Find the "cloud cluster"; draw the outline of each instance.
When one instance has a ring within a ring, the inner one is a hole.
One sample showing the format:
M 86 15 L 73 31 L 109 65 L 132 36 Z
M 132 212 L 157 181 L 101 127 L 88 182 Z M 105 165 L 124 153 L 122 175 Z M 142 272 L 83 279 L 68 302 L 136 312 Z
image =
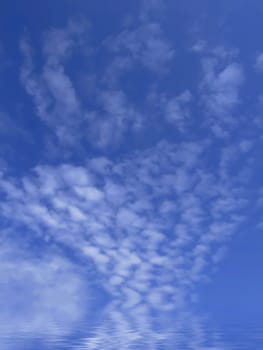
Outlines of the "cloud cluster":
M 156 73 L 159 73 L 165 71 L 170 62 L 175 58 L 175 51 L 173 47 L 164 36 L 159 23 L 143 21 L 139 26 L 132 30 L 130 29 L 125 30 L 112 40 L 109 41 L 108 45 L 110 45 L 113 51 L 118 55 L 118 59 L 126 59 L 130 58 L 130 65 L 139 64 Z
M 115 35 L 107 36 L 101 44 L 91 48 L 87 40 L 90 28 L 84 21 L 77 22 L 71 21 L 65 28 L 48 30 L 44 36 L 41 55 L 43 63 L 39 70 L 35 68 L 33 51 L 27 37 L 20 42 L 24 60 L 21 70 L 21 80 L 27 92 L 33 99 L 37 114 L 50 129 L 49 138 L 53 134 L 58 145 L 65 147 L 70 151 L 91 146 L 103 152 L 115 149 L 127 139 L 150 128 L 155 133 L 172 127 L 180 134 L 195 128 L 203 128 L 211 130 L 216 137 L 225 138 L 243 117 L 238 114 L 238 108 L 241 103 L 240 93 L 244 80 L 244 69 L 237 59 L 237 53 L 233 50 L 227 50 L 223 47 L 210 48 L 205 42 L 196 43 L 189 54 L 198 53 L 201 63 L 202 73 L 196 96 L 191 91 L 197 88 L 191 85 L 186 89 L 174 91 L 159 84 L 159 79 L 166 72 L 172 73 L 175 57 L 174 44 L 168 40 L 161 26 L 161 21 L 156 19 L 156 8 L 161 4 L 153 2 L 151 12 L 148 6 L 142 6 L 140 16 Z M 97 69 L 92 72 L 88 70 L 86 65 L 83 71 L 76 71 L 74 76 L 68 66 L 76 56 L 84 58 L 92 65 L 100 53 L 106 57 L 104 66 L 97 65 Z M 139 72 L 145 84 L 140 97 L 136 97 L 129 86 L 133 80 L 132 75 Z M 200 108 L 200 125 L 197 125 L 192 107 Z M 80 84 L 78 75 L 86 76 Z
M 41 45 L 41 51 L 35 53 L 31 45 L 29 36 L 22 38 L 20 46 L 23 57 L 23 63 L 21 69 L 21 82 L 34 103 L 37 116 L 49 127 L 48 139 L 53 142 L 71 151 L 82 146 L 91 146 L 101 150 L 113 149 L 120 144 L 129 135 L 135 134 L 143 128 L 145 130 L 152 122 L 157 123 L 156 119 L 147 103 L 139 104 L 127 90 L 123 81 L 139 70 L 145 74 L 150 74 L 149 87 L 146 92 L 145 101 L 153 83 L 164 73 L 168 73 L 173 63 L 175 56 L 174 45 L 167 39 L 160 22 L 156 15 L 160 7 L 159 1 L 147 4 L 143 3 L 136 18 L 114 35 L 109 35 L 99 44 L 91 46 L 87 39 L 90 35 L 89 25 L 84 21 L 70 21 L 66 27 L 51 29 L 45 32 Z M 164 122 L 171 123 L 180 129 L 183 120 L 188 111 L 187 104 L 190 99 L 189 91 L 184 93 L 165 97 L 164 105 L 161 109 L 161 117 Z M 77 56 L 79 60 L 88 61 L 90 66 L 97 68 L 89 71 L 87 64 L 80 68 L 76 68 L 74 72 L 69 67 Z M 99 55 L 103 55 L 105 62 L 102 66 L 96 62 Z
M 1 204 L 2 222 L 7 222 L 11 232 L 16 232 L 18 226 L 27 228 L 32 235 L 36 235 L 58 247 L 71 250 L 95 272 L 92 277 L 110 296 L 111 300 L 103 318 L 108 318 L 111 326 L 117 326 L 116 333 L 127 324 L 138 332 L 132 336 L 145 336 L 154 330 L 152 315 L 168 315 L 175 310 L 182 310 L 190 303 L 197 285 L 201 281 L 206 280 L 222 256 L 222 249 L 244 219 L 249 197 L 247 191 L 241 186 L 242 172 L 233 174 L 229 162 L 233 165 L 233 159 L 242 159 L 242 147 L 237 146 L 232 150 L 219 151 L 219 161 L 212 170 L 207 162 L 209 154 L 209 141 L 201 142 L 185 142 L 178 144 L 160 143 L 151 149 L 135 153 L 119 161 L 114 162 L 104 158 L 88 159 L 85 166 L 75 166 L 68 164 L 62 164 L 58 166 L 38 166 L 31 173 L 20 179 L 11 178 L 6 174 L 2 174 L 0 188 L 4 199 Z

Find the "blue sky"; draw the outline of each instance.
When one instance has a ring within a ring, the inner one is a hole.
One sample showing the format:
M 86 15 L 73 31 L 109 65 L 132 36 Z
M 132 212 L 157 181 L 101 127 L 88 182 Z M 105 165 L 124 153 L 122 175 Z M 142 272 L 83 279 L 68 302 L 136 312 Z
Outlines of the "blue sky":
M 165 349 L 221 350 L 234 348 L 234 344 L 245 344 L 244 332 L 217 337 L 236 326 L 246 330 L 253 324 L 262 325 L 262 211 L 263 201 L 262 164 L 263 48 L 260 42 L 262 27 L 263 4 L 259 1 L 178 1 L 162 0 L 106 1 L 50 1 L 17 0 L 1 3 L 0 8 L 0 192 L 1 196 L 0 211 L 1 238 L 0 259 L 0 310 L 1 350 L 18 350 L 26 344 L 27 349 Z

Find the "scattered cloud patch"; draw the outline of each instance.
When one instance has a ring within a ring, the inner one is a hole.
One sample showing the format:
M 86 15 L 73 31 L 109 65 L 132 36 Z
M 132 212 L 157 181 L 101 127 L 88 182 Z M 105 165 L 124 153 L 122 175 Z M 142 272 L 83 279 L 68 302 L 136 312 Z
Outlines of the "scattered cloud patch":
M 228 134 L 227 130 L 229 126 L 234 125 L 238 122 L 238 116 L 235 115 L 235 110 L 241 103 L 240 91 L 244 81 L 244 73 L 242 65 L 233 60 L 237 53 L 230 51 L 228 52 L 225 48 L 219 47 L 209 51 L 205 48 L 204 43 L 193 49 L 201 55 L 201 59 L 203 74 L 202 80 L 200 84 L 200 94 L 201 102 L 207 115 L 208 121 L 214 134 L 219 137 L 224 137 Z
M 258 71 L 262 72 L 263 70 L 263 55 L 262 53 L 258 55 L 256 59 L 255 67 Z

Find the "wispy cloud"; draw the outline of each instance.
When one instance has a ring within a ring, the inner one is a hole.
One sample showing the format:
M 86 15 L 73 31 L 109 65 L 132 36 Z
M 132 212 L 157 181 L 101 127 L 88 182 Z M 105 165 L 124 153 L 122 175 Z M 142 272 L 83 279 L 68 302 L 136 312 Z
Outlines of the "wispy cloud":
M 134 29 L 128 29 L 124 31 L 116 37 L 109 41 L 108 45 L 112 48 L 113 51 L 122 57 L 131 57 L 131 61 L 130 64 L 134 66 L 138 63 L 154 72 L 159 73 L 166 71 L 169 64 L 175 57 L 175 50 L 168 40 L 164 37 L 159 23 L 145 22 L 141 22 L 143 23 Z
M 87 33 L 87 26 L 73 22 L 69 22 L 68 27 L 64 29 L 55 29 L 51 30 L 44 35 L 43 53 L 44 63 L 41 72 L 37 72 L 34 66 L 33 53 L 27 38 L 24 38 L 21 42 L 21 48 L 24 58 L 24 63 L 21 72 L 21 79 L 27 91 L 33 98 L 38 116 L 48 125 L 55 134 L 60 144 L 72 147 L 81 145 L 82 142 L 94 145 L 99 148 L 113 147 L 118 144 L 127 131 L 127 130 L 139 127 L 140 123 L 140 114 L 130 102 L 124 92 L 120 90 L 109 89 L 104 86 L 103 91 L 98 90 L 100 83 L 94 86 L 93 91 L 95 98 L 95 109 L 84 107 L 71 78 L 66 72 L 65 63 L 81 47 L 81 54 L 83 55 L 87 49 L 84 37 Z
M 213 49 L 208 49 L 205 42 L 194 46 L 193 50 L 197 52 L 201 55 L 201 59 L 203 75 L 200 85 L 201 102 L 208 117 L 209 122 L 215 135 L 221 137 L 225 137 L 227 134 L 227 130 L 231 125 L 236 124 L 237 117 L 235 114 L 235 110 L 241 102 L 240 96 L 240 92 L 244 79 L 244 72 L 242 66 L 236 60 L 236 52 L 232 50 L 227 50 L 223 47 L 217 47 Z
M 42 51 L 35 53 L 31 46 L 29 37 L 23 37 L 20 45 L 24 60 L 21 70 L 21 81 L 27 92 L 32 97 L 38 117 L 50 128 L 49 140 L 52 133 L 58 144 L 69 149 L 79 148 L 83 145 L 90 145 L 100 150 L 113 149 L 127 137 L 147 128 L 150 121 L 154 119 L 147 103 L 137 104 L 129 93 L 122 82 L 123 77 L 139 68 L 147 74 L 151 72 L 157 75 L 152 79 L 158 79 L 159 75 L 169 71 L 175 57 L 175 50 L 172 43 L 167 39 L 160 22 L 156 16 L 160 5 L 157 1 L 150 4 L 142 4 L 136 19 L 114 36 L 106 36 L 101 45 L 90 48 L 87 38 L 89 37 L 89 25 L 83 21 L 69 21 L 65 28 L 53 28 L 43 34 Z M 190 92 L 183 92 L 176 97 L 167 97 L 168 101 L 164 103 L 161 117 L 164 121 L 181 127 L 182 121 L 188 114 L 188 109 L 186 105 L 190 98 Z M 91 72 L 87 70 L 81 71 L 74 77 L 68 67 L 73 57 L 85 57 L 92 62 L 95 58 L 88 55 L 91 51 L 96 53 L 103 52 L 107 59 L 102 68 L 99 64 L 95 71 Z M 87 76 L 89 82 L 89 100 L 83 100 L 83 94 L 80 90 L 78 78 L 78 74 Z M 34 54 L 40 54 L 42 63 L 36 67 Z
M 31 95 L 36 106 L 36 111 L 38 115 L 55 133 L 62 144 L 74 144 L 74 140 L 82 122 L 83 116 L 80 103 L 70 78 L 66 73 L 64 65 L 65 60 L 69 58 L 74 48 L 80 45 L 84 29 L 82 24 L 77 25 L 70 22 L 67 28 L 63 30 L 52 30 L 45 34 L 43 48 L 43 57 L 45 61 L 42 71 L 39 74 L 34 67 L 33 52 L 28 38 L 23 38 L 20 45 L 24 58 L 24 63 L 21 70 L 21 80 L 25 87 L 29 95 Z
M 263 70 L 263 54 L 261 54 L 263 53 L 259 54 L 256 58 L 255 68 L 259 71 L 262 72 Z
M 74 325 L 82 319 L 85 315 L 83 308 L 84 302 L 87 306 L 84 296 L 88 289 L 88 285 L 74 267 L 68 260 L 53 254 L 45 254 L 45 257 L 37 256 L 36 252 L 31 252 L 21 248 L 23 243 L 18 247 L 14 242 L 8 243 L 9 238 L 3 242 L 0 255 L 1 266 L 0 271 L 1 298 L 0 303 L 1 312 L 0 319 L 0 325 L 1 335 L 6 336 L 16 334 L 18 338 L 27 334 L 34 334 L 34 337 L 42 336 L 53 337 L 63 336 L 74 329 Z
M 90 127 L 88 132 L 91 142 L 95 144 L 98 148 L 102 149 L 119 145 L 129 130 L 135 130 L 141 126 L 141 121 L 142 117 L 140 112 L 131 104 L 123 91 L 119 90 L 112 90 L 108 89 L 99 93 L 98 98 L 98 105 L 100 109 L 89 112 L 87 118 L 89 121 Z

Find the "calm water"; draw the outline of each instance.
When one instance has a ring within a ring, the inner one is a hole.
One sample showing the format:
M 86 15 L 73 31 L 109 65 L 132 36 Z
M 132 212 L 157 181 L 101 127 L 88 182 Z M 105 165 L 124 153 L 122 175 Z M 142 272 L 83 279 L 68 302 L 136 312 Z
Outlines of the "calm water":
M 218 330 L 209 328 L 209 322 L 205 323 L 200 323 L 197 318 L 188 319 L 188 326 L 184 320 L 181 324 L 177 322 L 174 326 L 167 330 L 161 329 L 159 331 L 150 329 L 146 330 L 140 329 L 127 329 L 127 326 L 121 325 L 116 329 L 116 325 L 111 327 L 105 324 L 100 328 L 95 328 L 91 330 L 85 331 L 85 324 L 79 325 L 79 330 L 76 330 L 70 334 L 70 331 L 59 327 L 54 330 L 54 334 L 47 334 L 15 333 L 6 333 L 2 332 L 0 340 L 1 346 L 1 350 L 18 350 L 22 349 L 31 350 L 71 349 L 76 350 L 107 349 L 105 350 L 124 349 L 130 350 L 137 349 L 142 349 L 161 350 L 165 349 L 198 350 L 226 350 L 230 349 L 249 350 L 263 350 L 263 327 L 250 326 L 242 327 L 229 326 L 224 329 Z

